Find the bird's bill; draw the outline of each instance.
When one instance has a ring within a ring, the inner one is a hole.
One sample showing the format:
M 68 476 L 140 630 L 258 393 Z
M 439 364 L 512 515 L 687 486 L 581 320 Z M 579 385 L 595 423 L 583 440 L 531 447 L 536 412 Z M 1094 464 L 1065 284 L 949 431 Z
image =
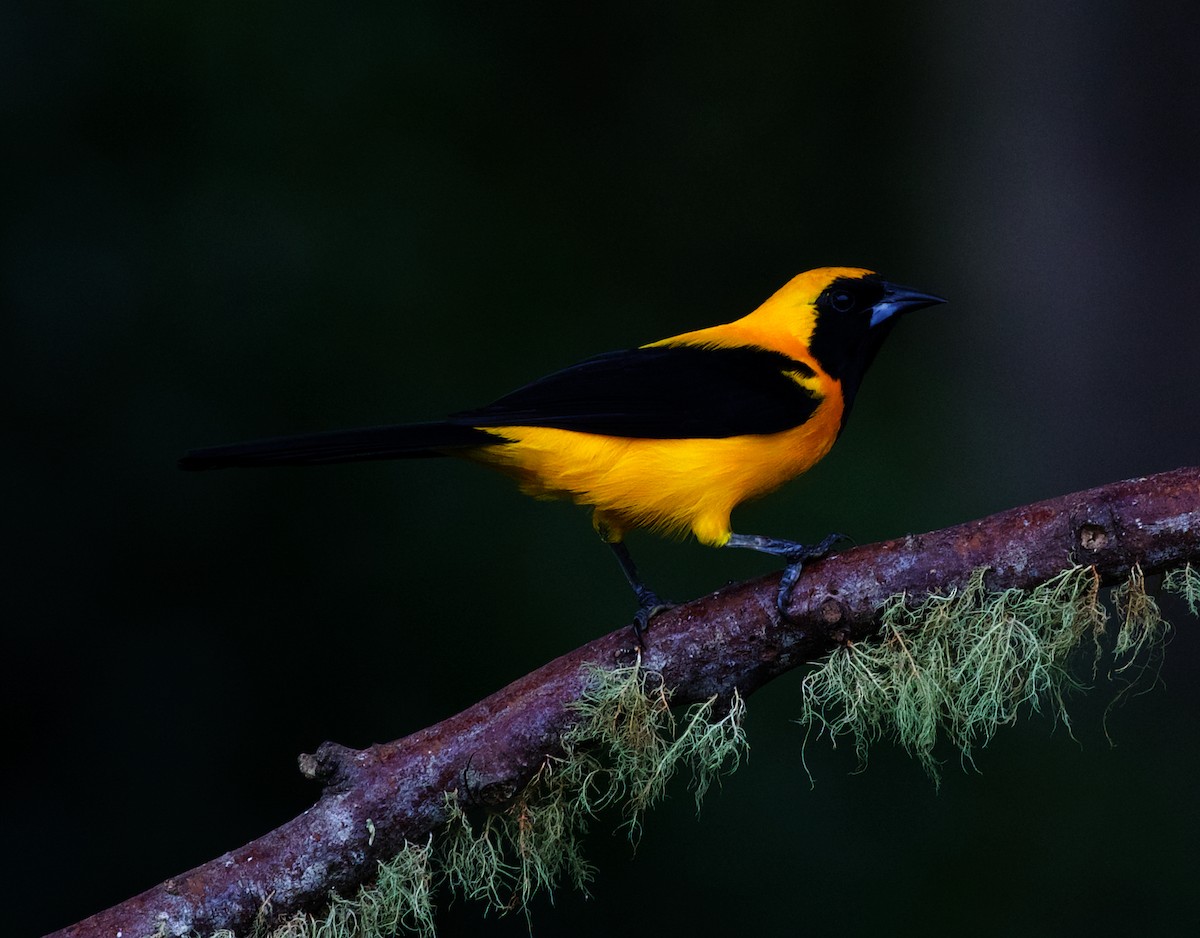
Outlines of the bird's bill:
M 947 302 L 945 298 L 898 284 L 886 283 L 884 299 L 874 306 L 870 323 L 873 327 L 897 315 Z

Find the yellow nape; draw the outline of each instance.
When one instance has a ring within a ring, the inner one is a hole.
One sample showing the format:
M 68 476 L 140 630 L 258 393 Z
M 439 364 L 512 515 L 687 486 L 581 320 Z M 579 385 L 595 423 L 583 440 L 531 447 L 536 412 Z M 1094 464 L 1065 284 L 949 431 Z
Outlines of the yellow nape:
M 735 321 L 682 334 L 648 344 L 644 347 L 676 345 L 698 345 L 716 347 L 756 346 L 780 352 L 816 368 L 808 346 L 816 321 L 816 299 L 837 278 L 859 279 L 875 272 L 867 269 L 851 267 L 823 267 L 801 273 L 792 278 L 752 312 Z

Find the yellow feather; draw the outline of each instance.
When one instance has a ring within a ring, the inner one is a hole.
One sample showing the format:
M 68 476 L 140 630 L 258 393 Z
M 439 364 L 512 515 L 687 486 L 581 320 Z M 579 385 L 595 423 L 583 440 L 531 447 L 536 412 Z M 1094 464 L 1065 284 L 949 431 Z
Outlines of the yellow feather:
M 834 277 L 861 277 L 869 272 L 858 268 L 826 268 L 794 277 L 752 313 L 736 321 L 675 336 L 646 346 L 757 347 L 777 351 L 812 368 L 816 375 L 792 374 L 822 402 L 807 422 L 779 433 L 718 438 L 650 439 L 617 437 L 552 428 L 509 426 L 486 428 L 512 443 L 475 450 L 467 456 L 513 476 L 525 493 L 544 498 L 566 498 L 594 508 L 593 523 L 607 540 L 620 540 L 627 531 L 640 527 L 678 536 L 690 531 L 704 544 L 721 547 L 730 538 L 730 512 L 741 502 L 767 494 L 813 466 L 830 451 L 840 429 L 844 409 L 839 384 L 822 372 L 807 348 L 816 320 L 815 299 Z

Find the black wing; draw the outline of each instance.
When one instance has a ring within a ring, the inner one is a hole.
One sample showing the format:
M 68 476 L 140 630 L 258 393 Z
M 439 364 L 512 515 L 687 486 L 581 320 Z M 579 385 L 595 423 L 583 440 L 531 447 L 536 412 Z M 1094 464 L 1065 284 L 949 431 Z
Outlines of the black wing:
M 547 376 L 478 409 L 452 414 L 451 422 L 479 427 L 538 426 L 617 436 L 644 438 L 719 438 L 747 434 L 769 434 L 800 425 L 809 418 L 821 401 L 787 374 L 813 375 L 812 368 L 778 353 L 756 348 L 706 348 L 694 346 L 657 346 L 603 354 Z

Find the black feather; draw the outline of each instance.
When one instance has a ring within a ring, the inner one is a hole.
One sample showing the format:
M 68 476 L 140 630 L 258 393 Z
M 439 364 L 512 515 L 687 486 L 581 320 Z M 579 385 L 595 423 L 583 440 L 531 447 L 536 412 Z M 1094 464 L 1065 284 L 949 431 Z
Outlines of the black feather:
M 801 425 L 821 402 L 787 373 L 814 374 L 808 366 L 773 351 L 751 348 L 703 348 L 692 346 L 663 346 L 614 352 L 600 355 L 540 379 L 478 409 L 456 413 L 444 422 L 372 427 L 266 439 L 189 451 L 179 462 L 180 469 L 193 470 L 300 465 L 439 456 L 459 450 L 506 442 L 482 428 L 508 426 L 546 427 L 634 438 L 721 438 L 746 434 L 769 434 Z
M 639 348 L 600 355 L 540 379 L 484 407 L 451 415 L 452 422 L 479 427 L 514 425 L 549 427 L 608 435 L 643 438 L 719 438 L 747 434 L 769 434 L 801 425 L 821 402 L 787 373 L 813 374 L 811 368 L 780 353 L 754 348 L 708 348 L 681 345 Z

